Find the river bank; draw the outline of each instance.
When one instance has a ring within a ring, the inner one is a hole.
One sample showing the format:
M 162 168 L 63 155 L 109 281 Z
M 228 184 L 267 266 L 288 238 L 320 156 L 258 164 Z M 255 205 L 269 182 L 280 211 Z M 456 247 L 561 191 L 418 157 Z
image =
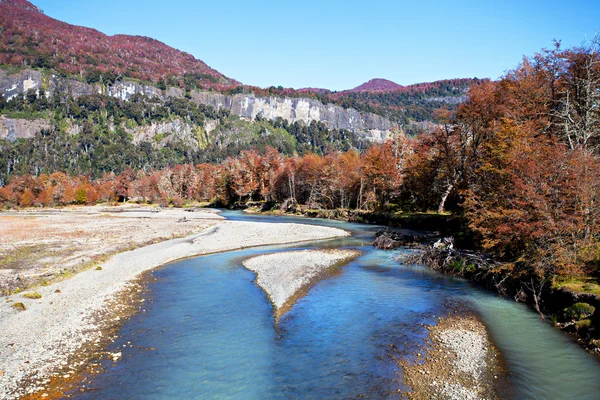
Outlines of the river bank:
M 494 399 L 504 398 L 503 388 L 506 378 L 500 354 L 491 341 L 487 329 L 473 311 L 456 310 L 446 316 L 438 318 L 437 324 L 428 327 L 429 335 L 426 343 L 412 362 L 402 359 L 396 359 L 397 364 L 402 367 L 404 383 L 413 390 L 408 395 L 410 399 L 423 400 L 435 398 L 458 400 Z
M 417 250 L 401 260 L 410 264 L 424 265 L 438 272 L 467 279 L 505 298 L 530 305 L 542 318 L 550 320 L 553 326 L 569 334 L 588 351 L 600 358 L 600 296 L 594 293 L 581 293 L 561 286 L 551 278 L 541 281 L 537 276 L 525 271 L 515 271 L 511 265 L 506 265 L 481 253 L 455 249 L 451 240 L 445 239 L 431 245 L 417 245 Z
M 50 377 L 59 375 L 68 379 L 72 372 L 65 373 L 65 367 L 74 372 L 80 366 L 69 364 L 73 356 L 84 346 L 97 345 L 102 348 L 104 334 L 111 324 L 118 323 L 120 319 L 133 311 L 125 298 L 119 300 L 128 290 L 131 297 L 143 289 L 133 281 L 144 272 L 178 259 L 200 255 L 269 244 L 279 244 L 346 236 L 350 233 L 339 229 L 291 224 L 274 224 L 255 222 L 221 221 L 211 221 L 210 227 L 201 232 L 181 238 L 169 240 L 120 253 L 102 262 L 95 268 L 86 270 L 67 279 L 35 288 L 37 295 L 29 298 L 18 294 L 4 297 L 0 305 L 0 399 L 16 398 L 28 394 L 42 395 Z M 22 312 L 15 306 L 16 302 L 23 305 Z
M 268 215 L 319 218 L 355 223 L 360 223 L 393 227 L 406 229 L 437 232 L 441 235 L 456 235 L 464 230 L 463 226 L 464 222 L 461 218 L 448 214 L 426 213 L 377 212 L 360 210 L 346 209 L 312 209 L 303 205 L 294 205 L 283 209 L 275 207 L 270 209 L 270 203 L 259 202 L 250 202 L 245 204 L 241 204 L 235 207 L 243 210 L 247 213 L 256 213 Z M 464 239 L 469 240 L 466 236 Z
M 199 232 L 224 219 L 217 210 L 205 209 L 200 212 L 193 212 L 183 209 L 165 208 L 129 204 L 117 206 L 83 206 L 60 208 L 31 208 L 18 211 L 10 211 L 0 212 L 0 293 L 7 294 L 22 292 L 32 286 L 41 285 L 68 278 L 81 271 L 95 266 L 114 254 L 170 239 L 182 237 Z

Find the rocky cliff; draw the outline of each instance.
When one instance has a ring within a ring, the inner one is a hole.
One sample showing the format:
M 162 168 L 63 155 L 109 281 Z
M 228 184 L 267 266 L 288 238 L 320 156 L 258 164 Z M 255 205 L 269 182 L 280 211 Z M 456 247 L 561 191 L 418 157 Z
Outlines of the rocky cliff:
M 302 121 L 308 124 L 312 121 L 322 122 L 332 129 L 344 129 L 359 133 L 370 140 L 380 142 L 386 139 L 389 135 L 393 126 L 391 122 L 383 117 L 372 113 L 362 113 L 353 109 L 347 109 L 331 104 L 324 104 L 316 100 L 305 98 L 261 97 L 250 94 L 237 94 L 233 96 L 229 96 L 213 92 L 203 92 L 197 91 L 192 93 L 192 99 L 199 103 L 212 106 L 217 109 L 224 108 L 239 116 L 247 118 L 254 119 L 259 116 L 266 119 L 273 120 L 281 118 L 291 123 Z
M 331 129 L 346 129 L 359 134 L 369 140 L 379 142 L 388 138 L 394 125 L 385 118 L 375 114 L 359 112 L 353 109 L 347 109 L 331 104 L 324 104 L 316 100 L 304 98 L 266 97 L 256 96 L 252 94 L 238 94 L 231 96 L 216 92 L 202 91 L 191 91 L 192 100 L 205 105 L 210 105 L 217 109 L 224 108 L 239 116 L 251 119 L 258 117 L 273 120 L 281 118 L 291 123 L 302 121 L 308 124 L 312 121 L 323 122 Z M 68 93 L 74 97 L 93 94 L 103 94 L 127 100 L 137 93 L 165 100 L 169 97 L 181 97 L 185 94 L 180 88 L 170 88 L 164 91 L 152 86 L 126 80 L 118 81 L 113 85 L 90 84 L 31 69 L 26 69 L 11 73 L 0 69 L 0 94 L 8 100 L 32 90 L 39 94 L 50 96 L 55 93 Z
M 21 138 L 27 139 L 32 138 L 38 133 L 43 130 L 49 130 L 53 127 L 48 119 L 37 119 L 31 120 L 7 118 L 3 116 L 0 116 L 0 139 L 11 141 Z

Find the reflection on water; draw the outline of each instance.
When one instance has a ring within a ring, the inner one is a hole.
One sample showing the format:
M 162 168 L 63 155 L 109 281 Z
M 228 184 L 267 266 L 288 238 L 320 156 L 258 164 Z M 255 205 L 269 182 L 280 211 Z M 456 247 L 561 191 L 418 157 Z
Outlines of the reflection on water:
M 404 356 L 422 342 L 427 332 L 421 325 L 431 323 L 449 301 L 458 300 L 474 304 L 478 308 L 505 358 L 512 374 L 511 381 L 516 398 L 594 398 L 600 391 L 600 364 L 561 333 L 544 324 L 527 308 L 474 288 L 463 280 L 443 276 L 424 268 L 401 266 L 390 258 L 391 253 L 373 249 L 370 245 L 376 227 L 327 221 L 299 219 L 303 222 L 325 224 L 351 230 L 355 237 L 302 245 L 272 246 L 213 255 L 173 263 L 154 271 L 158 281 L 150 285 L 151 293 L 144 312 L 134 317 L 122 327 L 119 340 L 109 349 L 123 351 L 123 358 L 116 363 L 107 363 L 107 372 L 93 379 L 90 392 L 75 394 L 74 398 L 131 399 L 197 398 L 203 399 L 326 398 L 399 398 L 401 374 L 389 355 Z M 290 249 L 341 246 L 358 248 L 365 253 L 342 269 L 342 273 L 317 283 L 275 326 L 271 307 L 262 291 L 253 283 L 254 274 L 241 267 L 241 260 L 256 254 Z M 252 216 L 228 212 L 228 218 L 290 222 L 288 218 Z

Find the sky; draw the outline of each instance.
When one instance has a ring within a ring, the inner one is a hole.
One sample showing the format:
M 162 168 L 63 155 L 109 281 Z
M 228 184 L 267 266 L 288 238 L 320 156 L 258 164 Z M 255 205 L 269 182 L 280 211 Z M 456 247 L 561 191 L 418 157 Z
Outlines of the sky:
M 90 27 L 107 34 L 131 34 L 149 36 L 193 55 L 218 71 L 245 84 L 258 86 L 313 87 L 341 90 L 352 88 L 373 78 L 385 78 L 402 85 L 446 79 L 472 77 L 496 79 L 519 64 L 522 58 L 551 47 L 554 39 L 561 40 L 563 47 L 579 46 L 600 31 L 600 0 L 441 1 L 420 0 L 414 1 L 335 1 L 319 0 L 211 1 L 178 0 L 170 1 L 146 0 L 30 0 L 49 16 L 72 24 Z

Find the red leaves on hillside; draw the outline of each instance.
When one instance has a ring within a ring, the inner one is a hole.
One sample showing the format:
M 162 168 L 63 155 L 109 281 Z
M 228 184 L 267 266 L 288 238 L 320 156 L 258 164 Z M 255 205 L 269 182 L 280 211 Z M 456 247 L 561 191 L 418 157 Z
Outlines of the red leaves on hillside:
M 0 63 L 18 65 L 26 64 L 43 67 L 50 67 L 72 74 L 85 74 L 91 70 L 109 71 L 116 75 L 126 76 L 155 82 L 169 75 L 180 76 L 187 74 L 202 74 L 213 78 L 205 81 L 206 87 L 216 87 L 222 89 L 233 86 L 237 86 L 237 82 L 226 77 L 191 55 L 168 46 L 154 39 L 140 36 L 118 35 L 108 36 L 93 29 L 71 25 L 51 18 L 38 11 L 36 7 L 24 0 L 0 1 L 0 25 L 3 29 L 0 41 Z
M 375 78 L 377 79 L 372 79 L 367 82 L 360 85 L 349 91 L 355 92 L 366 91 L 375 91 L 398 90 L 402 90 L 404 87 L 393 82 L 385 79 L 381 79 Z

